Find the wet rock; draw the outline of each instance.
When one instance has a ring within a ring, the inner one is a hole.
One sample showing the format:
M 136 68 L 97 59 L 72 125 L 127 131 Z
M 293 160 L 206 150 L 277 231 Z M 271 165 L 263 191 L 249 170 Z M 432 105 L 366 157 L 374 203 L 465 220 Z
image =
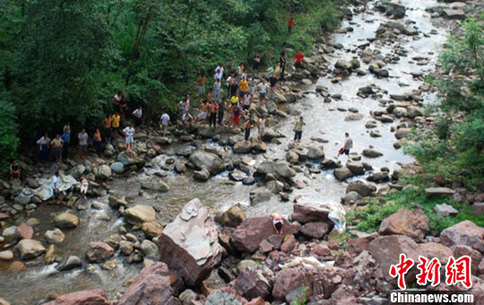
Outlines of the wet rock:
M 426 188 L 425 191 L 426 195 L 430 197 L 435 197 L 446 196 L 455 194 L 455 191 L 449 188 L 443 187 L 432 187 L 430 188 Z
M 288 162 L 284 161 L 279 161 L 274 164 L 274 173 L 278 176 L 282 178 L 289 178 L 294 177 L 296 173 L 295 172 L 290 166 Z
M 148 222 L 153 222 L 156 218 L 156 212 L 152 206 L 144 205 L 136 205 L 124 211 L 124 215 L 126 219 L 129 223 L 134 224 Z
M 107 179 L 107 178 L 111 177 L 112 173 L 111 169 L 109 166 L 105 165 L 100 165 L 99 167 L 95 168 L 94 175 L 95 173 L 96 178 L 103 180 Z
M 82 267 L 82 262 L 80 258 L 76 256 L 69 256 L 63 260 L 56 268 L 59 271 L 65 271 L 73 269 L 80 267 Z
M 466 220 L 457 224 L 446 229 L 442 232 L 440 236 L 442 244 L 451 247 L 458 245 L 465 245 L 484 253 L 484 228 L 479 227 L 471 221 Z
M 324 159 L 321 163 L 322 168 L 325 169 L 332 169 L 336 168 L 340 166 L 336 160 L 331 158 L 329 159 Z
M 159 249 L 161 260 L 167 264 L 169 268 L 183 280 L 187 286 L 196 286 L 209 276 L 213 268 L 220 263 L 222 252 L 222 248 L 218 242 L 217 228 L 208 211 L 198 199 L 193 199 L 184 206 L 182 212 L 178 215 L 174 221 L 167 225 L 159 239 Z
M 233 149 L 234 153 L 241 154 L 246 154 L 251 152 L 252 148 L 252 146 L 250 142 L 240 141 L 241 142 L 237 142 L 233 147 Z
M 352 63 L 341 59 L 335 63 L 335 68 L 341 69 L 344 70 L 351 70 L 352 68 Z
M 168 192 L 170 189 L 169 185 L 166 184 L 162 179 L 155 177 L 148 180 L 145 180 L 141 181 L 141 186 L 146 189 L 157 191 L 163 193 Z
M 200 150 L 196 150 L 190 155 L 189 159 L 192 164 L 198 169 L 202 169 L 204 168 L 208 170 L 212 174 L 217 174 L 225 169 L 223 161 L 215 154 Z
M 300 232 L 307 236 L 311 238 L 320 239 L 324 237 L 330 230 L 332 226 L 332 225 L 326 222 L 310 222 L 305 224 L 301 227 Z
M 144 256 L 148 257 L 155 258 L 157 259 L 159 256 L 159 251 L 157 246 L 154 242 L 147 240 L 143 240 L 140 247 Z
M 117 161 L 121 162 L 125 167 L 128 167 L 132 165 L 136 165 L 140 162 L 139 161 L 137 154 L 133 152 L 121 152 L 117 157 Z
M 405 235 L 410 237 L 417 241 L 421 241 L 429 230 L 429 220 L 422 210 L 418 209 L 413 210 L 403 209 L 403 208 L 383 220 L 381 224 L 378 232 L 383 235 L 390 235 L 394 234 L 401 235 Z
M 105 294 L 103 290 L 99 289 L 95 289 L 91 290 L 87 290 L 75 292 L 63 295 L 58 297 L 53 301 L 43 304 L 46 305 L 112 305 L 112 302 L 108 301 Z
M 372 148 L 366 148 L 368 149 L 364 149 L 362 153 L 365 157 L 370 158 L 376 158 L 384 155 L 380 152 Z
M 441 16 L 447 19 L 462 20 L 463 20 L 467 17 L 466 16 L 465 12 L 461 9 L 456 9 L 446 8 L 441 11 Z
M 353 203 L 361 199 L 362 198 L 360 194 L 354 191 L 352 191 L 347 193 L 341 198 L 343 203 L 348 204 Z
M 55 243 L 60 243 L 65 239 L 65 235 L 64 234 L 60 229 L 56 228 L 54 230 L 50 230 L 46 231 L 44 235 L 48 243 L 54 244 Z
M 26 204 L 30 203 L 31 199 L 29 196 L 24 196 L 23 194 L 19 194 L 14 200 L 15 203 L 20 205 L 23 206 L 28 205 Z
M 411 133 L 411 129 L 409 128 L 398 128 L 395 134 L 396 139 L 400 139 L 399 140 L 404 138 L 409 134 Z
M 334 175 L 339 181 L 343 181 L 353 176 L 353 174 L 349 168 L 345 167 L 340 167 L 342 168 L 336 168 L 334 171 Z
M 275 194 L 277 194 L 283 191 L 284 185 L 282 182 L 276 180 L 272 180 L 266 183 L 266 188 L 271 192 Z
M 352 182 L 348 185 L 346 189 L 346 193 L 349 193 L 353 191 L 356 192 L 363 197 L 371 196 L 376 190 L 376 187 L 373 185 L 365 183 L 361 181 L 355 181 L 357 182 Z
M 364 115 L 360 113 L 353 113 L 349 115 L 344 118 L 344 121 L 355 121 L 362 120 L 364 117 Z
M 308 159 L 313 160 L 324 159 L 324 155 L 325 156 L 323 148 L 313 146 L 308 149 L 307 156 Z
M 259 245 L 262 241 L 275 233 L 273 228 L 272 219 L 269 215 L 262 217 L 256 217 L 248 218 L 239 225 L 231 235 L 231 243 L 239 251 L 247 253 L 254 253 L 259 247 Z M 284 220 L 283 231 L 283 236 L 297 233 L 299 228 L 295 225 L 290 224 L 287 220 Z
M 160 235 L 161 234 L 163 230 L 163 226 L 160 224 L 156 222 L 144 222 L 141 227 L 141 229 L 145 235 L 149 238 L 153 238 Z
M 272 195 L 271 191 L 269 190 L 265 187 L 258 187 L 260 188 L 252 189 L 250 192 L 250 199 L 252 204 L 256 204 L 262 202 L 269 201 Z
M 186 171 L 186 166 L 185 162 L 184 162 L 180 160 L 176 160 L 174 165 L 175 169 L 176 172 L 182 174 L 180 173 L 185 173 Z
M 124 164 L 120 162 L 113 162 L 110 167 L 113 172 L 120 174 L 124 172 L 125 170 Z
M 220 221 L 223 226 L 235 227 L 239 225 L 240 223 L 246 219 L 246 216 L 244 211 L 238 205 L 234 205 L 222 214 L 221 219 Z
M 261 270 L 245 269 L 247 270 L 242 271 L 236 280 L 234 287 L 238 294 L 247 299 L 247 300 L 251 300 L 260 297 L 266 299 L 271 293 L 272 286 L 268 279 L 264 277 Z
M 19 261 L 13 261 L 8 267 L 7 272 L 11 274 L 18 274 L 27 270 L 27 268 L 24 263 L 23 263 Z
M 353 175 L 363 175 L 365 171 L 363 164 L 363 163 L 356 161 L 351 161 L 346 164 L 346 167 L 351 171 Z
M 75 215 L 71 213 L 67 212 L 66 212 L 59 214 L 55 217 L 54 222 L 55 226 L 62 229 L 63 228 L 74 228 L 78 226 L 79 222 L 79 218 Z
M 242 171 L 238 170 L 235 170 L 229 173 L 229 178 L 234 181 L 241 181 L 247 178 L 247 174 Z
M 194 171 L 194 172 L 193 176 L 195 180 L 203 182 L 208 181 L 211 175 L 209 170 L 205 168 L 202 169 L 198 171 Z
M 126 256 L 130 255 L 133 251 L 133 244 L 129 241 L 122 240 L 121 242 L 120 240 L 119 247 L 120 253 L 125 256 Z
M 377 69 L 373 70 L 373 73 L 378 76 L 380 77 L 384 77 L 385 78 L 389 76 L 389 71 L 386 69 Z
M 13 252 L 9 250 L 3 250 L 5 251 L 0 251 L 0 261 L 8 261 L 13 260 L 14 256 Z
M 39 241 L 31 239 L 22 239 L 16 246 L 20 253 L 20 256 L 22 260 L 27 260 L 35 258 L 40 255 L 44 253 L 46 249 L 45 248 Z
M 87 247 L 85 254 L 87 259 L 89 262 L 100 263 L 105 261 L 110 258 L 114 255 L 114 250 L 111 246 L 106 243 L 102 242 L 90 242 Z
M 23 239 L 30 239 L 33 237 L 34 233 L 34 232 L 33 228 L 25 223 L 21 223 L 16 229 L 18 237 L 18 238 Z
M 457 216 L 458 212 L 456 209 L 449 205 L 444 203 L 445 204 L 438 204 L 434 206 L 434 210 L 435 212 L 440 214 L 444 217 L 449 216 Z
M 419 107 L 411 106 L 407 108 L 408 116 L 408 117 L 413 119 L 413 118 L 424 115 L 423 114 L 423 112 L 421 108 Z
M 390 180 L 390 177 L 388 173 L 389 172 L 377 172 L 372 174 L 367 177 L 367 180 L 372 182 L 379 183 L 386 182 Z
M 370 136 L 373 137 L 381 137 L 382 135 L 381 136 L 380 131 L 377 130 L 373 130 L 370 132 Z

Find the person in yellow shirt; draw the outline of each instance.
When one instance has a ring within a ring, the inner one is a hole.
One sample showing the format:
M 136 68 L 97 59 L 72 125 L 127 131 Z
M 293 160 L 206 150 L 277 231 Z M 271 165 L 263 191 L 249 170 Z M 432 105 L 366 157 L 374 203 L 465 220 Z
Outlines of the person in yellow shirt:
M 239 100 L 239 96 L 238 98 L 235 94 L 230 100 L 231 104 L 238 104 Z
M 121 120 L 120 116 L 117 112 L 112 116 L 111 120 L 111 124 L 113 135 L 113 137 L 116 137 L 117 135 L 118 130 L 120 126 L 120 120 Z
M 245 77 L 243 77 L 240 82 L 239 87 L 239 95 L 241 98 L 245 96 L 248 91 L 248 82 Z

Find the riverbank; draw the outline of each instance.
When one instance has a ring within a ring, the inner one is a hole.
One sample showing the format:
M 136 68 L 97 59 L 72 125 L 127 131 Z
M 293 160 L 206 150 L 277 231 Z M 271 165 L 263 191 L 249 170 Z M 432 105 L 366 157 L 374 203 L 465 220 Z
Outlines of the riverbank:
M 428 45 L 430 41 L 444 42 L 444 33 L 434 30 L 424 9 L 406 2 L 406 14 L 413 23 L 388 24 L 389 19 L 370 7 L 369 12 L 348 17 L 338 34 L 316 46 L 314 57 L 305 60 L 305 69 L 271 94 L 265 107 L 254 106 L 251 111 L 271 114 L 263 142 L 243 143 L 241 134 L 234 134 L 224 128 L 197 128 L 185 133 L 172 128 L 168 140 L 160 137 L 159 131 L 152 129 L 137 134 L 136 154 L 119 153 L 124 147 L 114 150 L 111 161 L 91 157 L 82 167 L 74 163 L 68 172 L 76 176 L 83 174 L 93 181 L 88 200 L 76 199 L 77 191 L 65 193 L 72 208 L 31 201 L 22 206 L 24 211 L 30 203 L 40 205 L 27 215 L 14 219 L 19 212 L 11 213 L 15 208 L 8 203 L 9 218 L 3 220 L 15 238 L 30 237 L 31 230 L 22 223 L 32 227 L 34 239 L 40 239 L 44 252 L 35 242 L 34 252 L 24 251 L 27 268 L 14 282 L 9 274 L 1 275 L 12 304 L 32 302 L 22 297 L 24 285 L 32 285 L 32 297 L 40 301 L 71 291 L 101 287 L 109 294 L 106 298 L 97 290 L 99 304 L 108 304 L 107 298 L 128 305 L 134 300 L 153 298 L 152 290 L 169 292 L 160 297 L 160 304 L 182 301 L 187 304 L 220 304 L 222 299 L 230 299 L 231 304 L 245 304 L 244 298 L 257 304 L 272 300 L 304 303 L 306 299 L 323 304 L 385 303 L 395 282 L 387 276 L 389 263 L 396 263 L 397 249 L 408 253 L 435 256 L 438 248 L 440 257 L 466 250 L 478 260 L 482 239 L 481 230 L 467 223 L 447 231 L 445 243 L 428 235 L 428 219 L 417 210 L 408 215 L 402 212 L 387 221 L 378 234 L 349 231 L 357 237 L 348 240 L 335 230 L 330 212 L 340 206 L 341 196 L 347 210 L 364 203 L 362 198 L 406 187 L 398 183 L 400 164 L 413 161 L 394 146 L 396 135 L 404 137 L 409 127 L 425 125 L 423 104 L 434 99 L 422 84 L 423 75 L 434 68 L 437 47 Z M 280 210 L 292 223 L 287 222 L 284 237 L 272 235 L 269 213 Z M 355 143 L 350 163 L 334 158 L 342 143 L 344 131 L 349 131 Z M 300 114 L 306 118 L 302 145 L 291 144 L 293 122 Z M 62 234 L 51 232 L 54 251 L 43 232 L 59 227 L 66 236 L 64 242 L 56 243 L 54 238 Z M 182 258 L 191 267 L 184 271 L 175 258 Z M 43 261 L 51 252 L 54 263 L 45 267 Z M 130 281 L 144 265 L 148 267 L 136 281 Z M 182 207 L 197 196 L 209 210 L 195 202 Z M 467 235 L 477 241 L 471 244 L 461 243 Z M 153 262 L 161 259 L 175 275 L 171 277 L 163 264 Z M 8 262 L 8 268 L 24 268 L 17 262 Z M 57 217 L 64 210 L 76 215 L 70 216 Z M 221 213 L 237 202 L 242 206 Z M 188 238 L 183 240 L 174 233 L 178 230 Z M 14 250 L 15 260 L 23 255 Z M 122 283 L 129 287 L 123 295 Z M 44 175 L 48 177 L 49 168 L 44 168 Z M 297 257 L 311 257 L 307 262 Z M 38 226 L 32 218 L 42 220 Z M 321 76 L 315 85 L 311 80 Z M 360 7 L 349 7 L 355 12 Z M 352 56 L 358 56 L 358 65 Z

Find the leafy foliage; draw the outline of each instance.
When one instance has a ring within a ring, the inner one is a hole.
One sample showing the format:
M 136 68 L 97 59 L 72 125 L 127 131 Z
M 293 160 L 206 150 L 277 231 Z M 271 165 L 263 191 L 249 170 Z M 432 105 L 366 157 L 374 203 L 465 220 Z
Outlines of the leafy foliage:
M 157 114 L 162 110 L 174 111 L 180 96 L 195 89 L 196 80 L 201 73 L 211 76 L 216 65 L 223 62 L 227 71 L 233 71 L 240 62 L 250 63 L 255 50 L 259 51 L 263 65 L 274 64 L 282 48 L 289 48 L 289 55 L 300 50 L 310 55 L 315 36 L 325 30 L 331 30 L 339 24 L 341 13 L 333 0 L 172 0 L 77 0 L 63 1 L 5 0 L 0 2 L 0 77 L 0 92 L 6 102 L 16 105 L 20 135 L 26 146 L 46 131 L 54 134 L 67 121 L 71 121 L 74 129 L 84 126 L 91 129 L 98 125 L 101 119 L 110 109 L 110 98 L 115 91 L 121 90 L 127 93 L 130 107 L 144 104 L 146 115 Z M 292 35 L 287 34 L 287 22 L 291 15 L 297 20 Z
M 17 135 L 17 131 L 16 114 L 15 107 L 10 103 L 0 100 L 0 156 L 3 156 L 0 160 L 1 163 L 0 166 L 4 167 L 8 165 L 8 161 L 16 155 L 17 146 L 19 142 Z

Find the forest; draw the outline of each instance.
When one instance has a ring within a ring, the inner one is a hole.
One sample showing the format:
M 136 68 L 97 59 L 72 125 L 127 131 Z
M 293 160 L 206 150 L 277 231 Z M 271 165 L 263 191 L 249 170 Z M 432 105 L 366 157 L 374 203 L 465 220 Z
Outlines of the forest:
M 110 101 L 114 93 L 121 89 L 127 95 L 130 108 L 143 104 L 147 117 L 157 115 L 162 111 L 173 111 L 183 95 L 194 90 L 197 78 L 202 74 L 211 75 L 214 68 L 223 62 L 230 72 L 241 62 L 249 62 L 256 51 L 260 53 L 262 65 L 277 63 L 279 53 L 285 47 L 290 57 L 294 52 L 302 51 L 310 55 L 316 34 L 334 29 L 340 22 L 340 1 L 321 0 L 138 0 L 2 0 L 0 4 L 0 145 L 0 160 L 4 165 L 22 149 L 28 148 L 45 132 L 55 133 L 69 120 L 74 128 L 85 127 L 92 130 L 110 110 Z M 291 16 L 295 19 L 294 31 L 288 36 L 287 23 Z

